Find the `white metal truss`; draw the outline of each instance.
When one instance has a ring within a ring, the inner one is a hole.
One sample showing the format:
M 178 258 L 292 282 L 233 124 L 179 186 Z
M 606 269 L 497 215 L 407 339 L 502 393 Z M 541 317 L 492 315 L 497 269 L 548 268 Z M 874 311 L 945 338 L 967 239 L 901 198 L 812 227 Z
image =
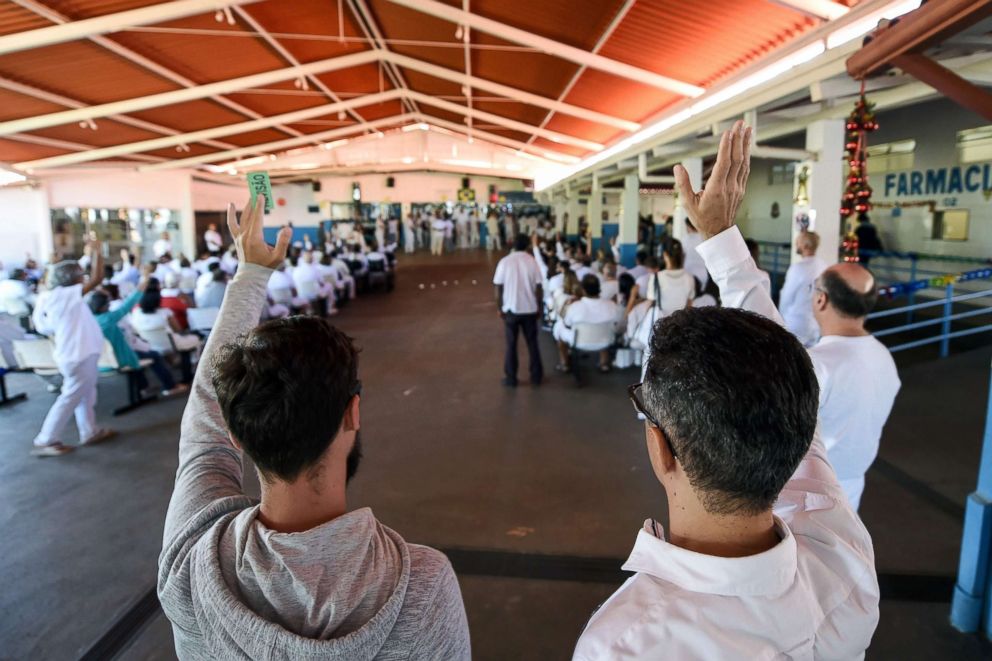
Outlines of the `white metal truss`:
M 510 99 L 630 131 L 640 128 L 639 124 L 570 104 L 533 94 L 501 84 L 471 76 L 410 57 L 386 51 L 369 50 L 305 64 L 156 94 L 26 118 L 0 122 L 0 135 L 32 130 L 69 123 L 207 98 L 303 76 L 312 77 L 319 73 L 359 66 L 385 59 L 398 65 L 436 77 L 504 96 Z
M 55 44 L 107 34 L 131 27 L 159 23 L 213 11 L 226 7 L 254 2 L 259 0 L 177 0 L 120 12 L 12 34 L 0 37 L 0 55 Z
M 194 87 L 195 83 L 189 79 L 154 61 L 102 35 L 93 35 L 88 37 L 92 42 L 136 65 L 154 73 L 183 87 Z M 71 23 L 71 19 L 35 0 L 11 0 L 17 4 L 59 25 L 67 25 Z M 257 119 L 262 115 L 223 96 L 216 96 L 212 100 L 240 114 Z M 276 126 L 277 129 L 291 135 L 300 136 L 300 132 L 285 126 Z
M 461 105 L 433 97 L 429 95 L 414 91 L 409 91 L 409 96 L 420 103 L 429 105 L 475 119 L 479 119 L 514 130 L 526 133 L 534 133 L 555 143 L 572 145 L 590 151 L 599 151 L 605 148 L 602 144 L 578 138 L 546 129 L 539 129 L 535 126 L 476 109 L 470 109 Z
M 365 129 L 377 130 L 384 127 L 416 119 L 415 115 L 408 113 L 368 122 L 364 125 L 351 125 L 312 134 L 298 138 L 290 138 L 277 141 L 176 160 L 167 161 L 157 165 L 147 166 L 138 168 L 143 171 L 151 171 L 180 168 L 231 160 L 250 155 L 266 154 L 307 144 L 314 141 L 331 141 L 358 133 Z
M 14 81 L 0 77 L 0 87 L 21 94 L 59 105 L 63 105 L 78 109 L 85 108 L 85 104 L 75 99 L 42 90 Z M 180 131 L 125 115 L 115 114 L 109 114 L 109 119 L 141 129 L 164 135 L 180 135 Z M 204 143 L 221 149 L 233 147 L 227 143 L 211 140 Z M 86 146 L 85 149 L 92 149 L 92 146 Z M 1 131 L 0 135 L 4 135 Z
M 548 161 L 555 161 L 569 164 L 579 162 L 579 158 L 574 156 L 536 147 L 510 138 L 475 128 L 472 132 L 481 139 L 534 155 Z M 468 128 L 463 124 L 448 121 L 429 114 L 422 114 L 420 119 L 427 124 L 468 135 Z
M 253 18 L 245 8 L 237 6 L 232 10 L 244 21 L 290 64 L 296 67 L 301 67 L 300 61 L 294 56 L 274 37 L 260 24 Z M 340 102 L 342 99 L 330 89 L 318 78 L 311 73 L 305 77 L 333 102 Z M 346 112 L 360 123 L 365 124 L 366 120 L 353 109 Z
M 364 0 L 348 0 L 349 7 L 357 19 L 357 23 L 374 49 L 384 53 L 390 52 L 380 29 L 372 14 Z M 409 86 L 401 72 L 393 64 L 382 64 L 382 68 L 395 87 L 409 90 Z M 415 103 L 405 98 L 404 103 L 408 109 L 414 112 L 420 111 Z M 343 20 L 340 16 L 338 20 Z M 343 24 L 339 29 L 343 29 Z
M 11 140 L 66 150 L 84 151 L 98 148 L 95 146 L 76 142 L 60 140 L 29 134 L 19 134 L 5 137 L 4 139 Z M 153 163 L 166 161 L 169 159 L 143 154 L 131 154 L 123 157 L 130 159 Z
M 135 98 L 20 119 L 0 123 L 0 135 L 93 119 L 116 114 L 132 112 L 216 96 L 256 86 L 269 84 L 303 76 L 362 65 L 377 61 L 378 56 L 373 50 L 352 54 L 292 67 L 201 85 Z
M 599 38 L 590 52 L 596 55 L 605 44 L 632 8 L 636 0 L 626 0 Z M 572 90 L 577 82 L 587 69 L 584 65 L 579 67 L 557 98 L 558 102 L 562 102 Z M 539 125 L 540 128 L 545 128 L 555 113 L 550 110 Z M 530 144 L 536 137 L 532 135 L 528 142 Z M 629 129 L 634 131 L 639 130 L 639 125 L 637 129 Z
M 272 127 L 277 124 L 292 122 L 347 110 L 351 108 L 397 100 L 404 94 L 404 90 L 391 90 L 383 93 L 363 96 L 351 100 L 306 109 L 236 124 L 225 125 L 184 134 L 142 141 L 29 161 L 16 164 L 18 168 L 24 170 L 54 167 L 97 160 L 119 155 L 153 150 Z M 312 141 L 309 136 L 298 136 Z
M 533 47 L 550 55 L 614 75 L 689 97 L 695 97 L 705 93 L 703 88 L 593 53 L 496 21 L 467 12 L 433 0 L 388 0 L 400 5 L 513 42 Z
M 790 8 L 817 19 L 824 20 L 832 20 L 841 17 L 850 10 L 846 7 L 830 0 L 771 0 L 775 3 Z

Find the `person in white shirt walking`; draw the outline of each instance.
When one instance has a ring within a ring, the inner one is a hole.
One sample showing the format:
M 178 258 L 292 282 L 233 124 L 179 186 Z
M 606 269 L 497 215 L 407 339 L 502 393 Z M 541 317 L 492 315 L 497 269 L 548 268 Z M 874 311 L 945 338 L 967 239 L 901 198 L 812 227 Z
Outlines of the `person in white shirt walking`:
M 878 454 L 881 434 L 901 385 L 895 363 L 888 349 L 864 329 L 865 319 L 877 302 L 877 290 L 871 273 L 858 263 L 840 263 L 826 269 L 814 284 L 813 312 L 823 336 L 809 351 L 820 386 L 819 420 L 821 436 L 831 463 L 852 508 L 858 510 L 865 483 L 864 476 Z
M 518 363 L 517 348 L 518 335 L 522 332 L 528 348 L 531 385 L 539 386 L 543 379 L 543 366 L 541 360 L 537 335 L 540 316 L 540 303 L 542 299 L 542 286 L 543 276 L 537 262 L 529 252 L 530 240 L 526 235 L 521 234 L 516 237 L 512 253 L 501 259 L 497 266 L 493 281 L 496 291 L 496 300 L 500 318 L 504 320 L 506 341 L 503 385 L 516 388 Z
M 790 265 L 786 273 L 779 300 L 779 309 L 787 327 L 805 346 L 809 347 L 815 344 L 820 335 L 820 331 L 813 313 L 814 282 L 826 268 L 827 264 L 816 256 L 820 237 L 814 232 L 801 232 L 796 239 L 796 251 L 802 258 Z
M 217 230 L 217 224 L 211 223 L 208 227 L 203 236 L 204 242 L 207 252 L 213 255 L 219 255 L 223 248 L 223 242 L 221 234 Z
M 654 332 L 645 381 L 628 389 L 635 408 L 645 418 L 645 439 L 653 471 L 667 492 L 669 530 L 649 519 L 640 531 L 625 569 L 636 573 L 594 614 L 577 644 L 573 659 L 755 659 L 759 658 L 862 659 L 878 621 L 879 590 L 870 535 L 846 501 L 817 432 L 818 384 L 809 356 L 799 342 L 785 330 L 734 220 L 743 196 L 749 170 L 750 131 L 739 122 L 723 136 L 711 177 L 702 194 L 693 191 L 685 168 L 676 167 L 676 181 L 689 214 L 705 239 L 698 249 L 726 307 L 693 308 L 669 316 Z
M 431 222 L 431 255 L 440 255 L 444 253 L 445 237 L 447 224 L 443 217 L 439 213 Z
M 495 211 L 490 211 L 486 220 L 486 226 L 487 232 L 486 245 L 487 251 L 498 250 L 502 250 L 502 244 L 499 229 L 498 216 Z
M 104 346 L 104 337 L 101 329 L 83 298 L 101 283 L 103 275 L 103 260 L 98 240 L 89 243 L 92 260 L 89 278 L 85 278 L 82 269 L 76 261 L 62 261 L 53 267 L 49 277 L 50 289 L 40 297 L 33 315 L 34 327 L 41 333 L 53 336 L 54 346 L 53 357 L 63 380 L 60 394 L 50 409 L 34 442 L 33 455 L 42 457 L 56 456 L 70 452 L 73 448 L 62 443 L 60 437 L 70 417 L 75 416 L 81 445 L 92 445 L 106 440 L 117 434 L 113 430 L 97 428 L 95 414 L 97 396 L 98 360 Z
M 415 232 L 416 234 L 416 223 L 412 213 L 410 213 L 405 218 L 403 222 L 403 238 L 404 250 L 407 254 L 411 254 L 415 251 L 416 247 Z

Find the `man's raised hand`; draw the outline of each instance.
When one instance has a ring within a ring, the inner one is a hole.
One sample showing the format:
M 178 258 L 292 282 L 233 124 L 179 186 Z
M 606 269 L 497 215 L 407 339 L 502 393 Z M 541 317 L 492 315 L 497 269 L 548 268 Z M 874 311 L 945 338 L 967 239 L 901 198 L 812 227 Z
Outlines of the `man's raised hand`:
M 750 167 L 750 147 L 752 130 L 739 120 L 731 129 L 722 135 L 718 155 L 709 180 L 701 192 L 694 192 L 687 172 L 683 166 L 676 165 L 674 172 L 682 202 L 692 223 L 706 240 L 732 226 L 745 193 Z
M 227 222 L 237 250 L 239 260 L 243 263 L 257 264 L 269 268 L 275 268 L 285 259 L 293 230 L 288 227 L 281 228 L 275 247 L 269 246 L 264 240 L 262 216 L 265 204 L 265 196 L 260 194 L 255 199 L 254 203 L 249 201 L 242 212 L 240 223 L 233 204 L 229 204 L 227 214 Z

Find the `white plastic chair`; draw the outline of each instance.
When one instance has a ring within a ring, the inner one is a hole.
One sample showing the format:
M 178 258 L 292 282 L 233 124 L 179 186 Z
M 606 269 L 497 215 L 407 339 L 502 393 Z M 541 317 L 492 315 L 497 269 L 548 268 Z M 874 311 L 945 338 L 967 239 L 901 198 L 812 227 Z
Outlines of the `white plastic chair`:
M 209 308 L 187 308 L 187 319 L 191 330 L 207 333 L 214 327 L 219 313 L 219 308 L 215 307 Z
M 13 340 L 13 348 L 19 367 L 32 370 L 40 376 L 53 376 L 59 373 L 53 354 L 54 346 L 51 340 L 45 339 L 43 340 Z
M 593 353 L 598 356 L 599 352 L 611 349 L 616 346 L 617 322 L 602 322 L 600 323 L 579 323 L 574 326 L 572 342 L 570 346 L 570 366 L 577 385 L 581 385 L 580 364 L 580 353 Z

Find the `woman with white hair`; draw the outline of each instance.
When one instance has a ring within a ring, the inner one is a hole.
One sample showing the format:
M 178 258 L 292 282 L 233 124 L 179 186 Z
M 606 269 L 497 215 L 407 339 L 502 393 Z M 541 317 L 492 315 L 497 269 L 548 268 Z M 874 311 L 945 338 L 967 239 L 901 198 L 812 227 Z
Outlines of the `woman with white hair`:
M 70 417 L 74 416 L 79 431 L 80 445 L 91 445 L 109 439 L 117 433 L 112 430 L 96 427 L 95 406 L 97 399 L 98 360 L 104 346 L 104 336 L 90 309 L 84 302 L 83 297 L 99 285 L 103 276 L 103 261 L 99 241 L 89 243 L 91 258 L 90 276 L 86 279 L 84 271 L 76 261 L 63 261 L 53 266 L 49 276 L 50 289 L 42 294 L 33 315 L 34 326 L 39 332 L 53 337 L 54 345 L 53 356 L 63 381 L 60 394 L 50 409 L 34 442 L 33 454 L 40 457 L 57 456 L 70 452 L 73 448 L 62 443 L 60 437 Z

